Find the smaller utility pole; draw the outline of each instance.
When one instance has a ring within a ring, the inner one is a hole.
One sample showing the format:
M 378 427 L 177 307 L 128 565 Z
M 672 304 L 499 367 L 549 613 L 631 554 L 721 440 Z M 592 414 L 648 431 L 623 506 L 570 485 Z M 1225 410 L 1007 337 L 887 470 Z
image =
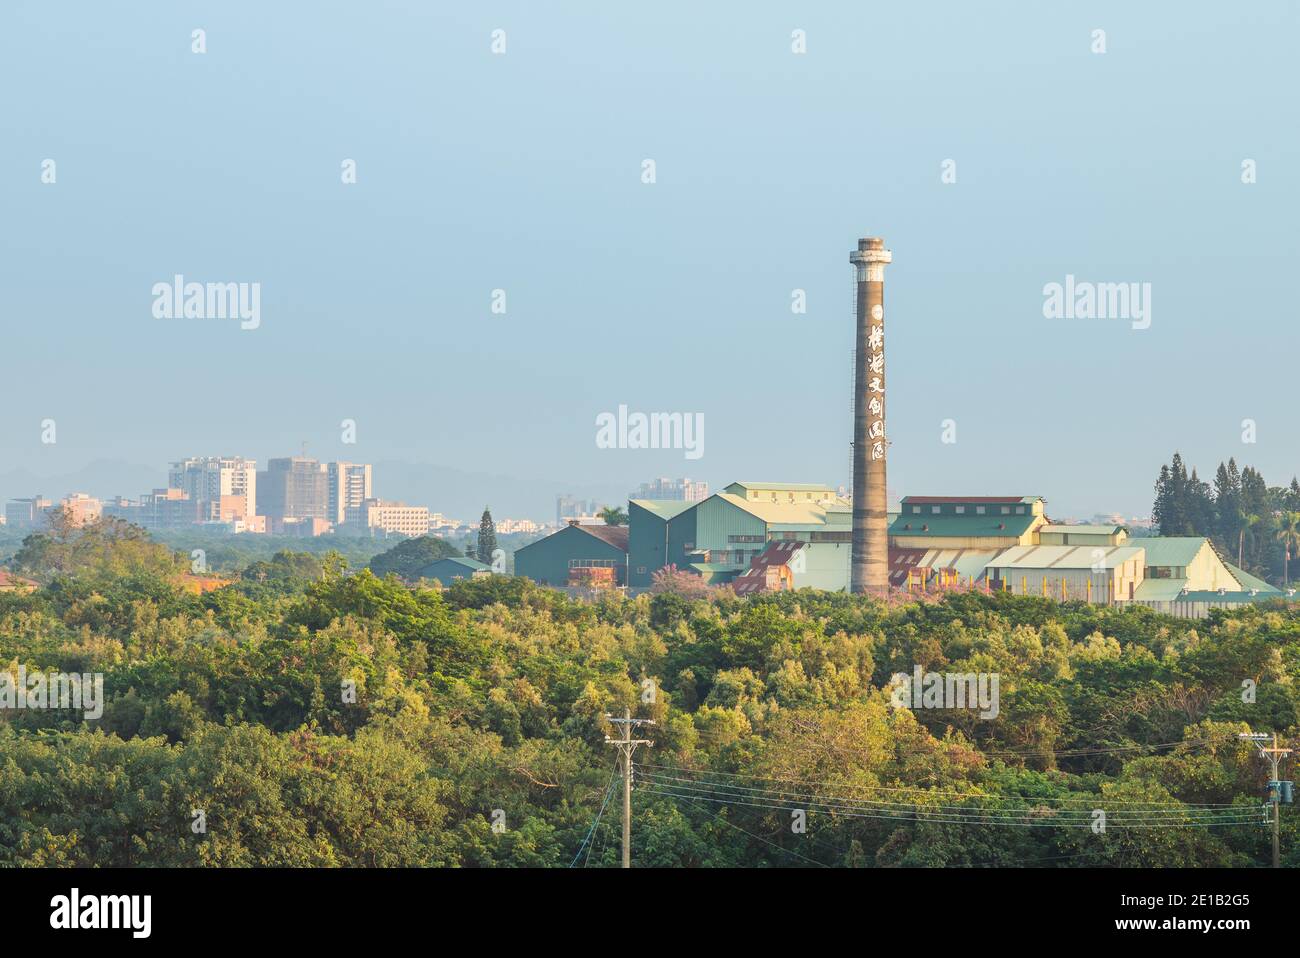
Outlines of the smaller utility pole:
M 1280 807 L 1284 789 L 1289 790 L 1290 782 L 1284 783 L 1279 779 L 1279 764 L 1281 759 L 1291 754 L 1291 749 L 1279 747 L 1276 732 L 1271 735 L 1272 746 L 1259 745 L 1260 756 L 1270 762 L 1271 770 L 1271 777 L 1269 782 L 1270 800 L 1273 806 L 1272 829 L 1272 867 L 1280 868 L 1279 832 L 1280 828 Z M 1269 735 L 1261 733 L 1242 733 L 1237 737 L 1259 743 L 1269 741 Z
M 624 715 L 621 719 L 606 714 L 607 722 L 622 726 L 622 737 L 617 739 L 606 736 L 605 742 L 616 747 L 621 755 L 623 774 L 622 860 L 622 868 L 631 868 L 631 798 L 632 776 L 632 755 L 638 745 L 653 747 L 653 740 L 631 739 L 632 729 L 641 725 L 655 725 L 653 720 L 631 718 L 630 709 L 625 709 Z

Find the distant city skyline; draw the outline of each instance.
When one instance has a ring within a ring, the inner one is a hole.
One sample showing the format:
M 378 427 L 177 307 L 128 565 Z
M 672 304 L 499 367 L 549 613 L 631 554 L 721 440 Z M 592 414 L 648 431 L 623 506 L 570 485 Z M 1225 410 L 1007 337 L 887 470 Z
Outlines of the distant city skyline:
M 0 486 L 0 503 L 45 500 L 48 507 L 70 496 L 92 495 L 108 506 L 115 501 L 143 501 L 151 490 L 173 489 L 186 491 L 192 500 L 216 500 L 209 521 L 227 520 L 237 516 L 286 514 L 284 505 L 259 505 L 256 491 L 251 504 L 235 509 L 227 501 L 266 481 L 266 470 L 258 470 L 256 458 L 241 456 L 192 456 L 168 461 L 163 484 L 147 483 L 145 492 L 126 491 L 111 479 L 88 482 L 85 478 L 35 484 L 42 488 L 14 493 Z M 625 497 L 584 497 L 562 492 L 554 495 L 548 509 L 539 513 L 499 507 L 493 516 L 516 529 L 527 529 L 529 523 L 561 525 L 570 518 L 593 515 L 606 505 L 620 506 L 636 498 L 700 501 L 710 494 L 711 486 L 704 480 L 660 476 L 643 482 Z M 300 455 L 270 456 L 265 463 L 302 460 L 316 464 L 322 473 L 319 509 L 314 505 L 308 509 L 338 525 L 346 520 L 349 506 L 354 524 L 363 502 L 370 500 L 374 484 L 374 464 L 322 460 Z M 1149 522 L 1149 512 L 1129 515 L 1111 509 L 1089 513 L 1054 513 L 1058 521 L 1086 522 L 1103 520 L 1139 526 Z M 460 517 L 438 510 L 436 494 L 425 503 L 420 495 L 411 495 L 415 506 L 425 505 L 431 525 L 477 524 L 479 512 L 473 508 Z M 890 509 L 895 510 L 902 497 L 890 485 Z M 375 496 L 375 501 L 406 507 L 406 501 Z M 841 483 L 837 494 L 851 499 L 851 492 Z M 291 515 L 301 511 L 291 505 L 286 512 Z

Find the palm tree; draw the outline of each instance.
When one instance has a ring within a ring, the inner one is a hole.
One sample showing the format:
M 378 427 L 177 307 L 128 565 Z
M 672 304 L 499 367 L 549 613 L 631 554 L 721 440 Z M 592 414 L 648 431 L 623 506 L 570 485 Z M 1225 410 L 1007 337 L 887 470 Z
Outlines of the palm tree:
M 1300 547 L 1300 512 L 1292 511 L 1283 511 L 1279 517 L 1279 527 L 1275 533 L 1276 537 L 1284 546 L 1284 585 L 1289 585 L 1289 558 L 1293 551 Z
M 600 518 L 604 520 L 607 525 L 615 526 L 628 524 L 629 517 L 622 507 L 608 506 L 601 510 L 599 514 Z
M 1252 543 L 1252 552 L 1255 548 L 1255 540 L 1254 529 L 1263 520 L 1259 515 L 1251 514 L 1242 514 L 1242 527 L 1239 536 L 1238 566 L 1243 569 L 1248 569 L 1247 565 L 1243 560 L 1242 552 L 1244 545 L 1245 536 L 1250 534 Z

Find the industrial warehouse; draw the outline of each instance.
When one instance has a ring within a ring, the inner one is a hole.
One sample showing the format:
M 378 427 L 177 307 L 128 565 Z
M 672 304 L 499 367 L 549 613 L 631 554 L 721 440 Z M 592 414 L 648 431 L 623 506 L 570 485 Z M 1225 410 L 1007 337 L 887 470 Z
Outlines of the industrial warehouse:
M 1044 498 L 1032 496 L 978 497 L 907 496 L 888 525 L 889 586 L 917 594 L 954 589 L 1001 591 L 1097 604 L 1130 603 L 1185 617 L 1203 617 L 1210 609 L 1281 597 L 1283 592 L 1230 563 L 1203 537 L 1130 537 L 1124 525 L 1054 525 L 1046 515 Z M 701 502 L 630 499 L 628 527 L 574 524 L 515 553 L 515 572 L 545 585 L 577 589 L 626 587 L 633 593 L 649 589 L 655 572 L 670 566 L 695 573 L 710 585 L 728 585 L 739 595 L 804 588 L 849 592 L 851 585 L 851 504 L 826 485 L 738 482 Z
M 892 589 L 920 593 L 957 589 L 977 589 L 1099 604 L 1133 604 L 1184 617 L 1205 617 L 1210 609 L 1277 598 L 1284 593 L 1227 561 L 1206 537 L 1133 537 L 1123 525 L 1069 525 L 1050 522 L 1042 496 L 907 496 L 895 512 L 887 512 L 886 473 L 884 319 L 884 267 L 893 261 L 881 238 L 863 238 L 849 258 L 854 271 L 855 312 L 853 482 L 851 501 L 826 485 L 738 481 L 702 501 L 629 499 L 627 528 L 577 523 L 515 552 L 515 571 L 540 583 L 572 589 L 625 588 L 632 593 L 650 588 L 655 573 L 669 567 L 697 574 L 707 584 L 731 587 L 738 595 L 803 588 L 883 595 Z

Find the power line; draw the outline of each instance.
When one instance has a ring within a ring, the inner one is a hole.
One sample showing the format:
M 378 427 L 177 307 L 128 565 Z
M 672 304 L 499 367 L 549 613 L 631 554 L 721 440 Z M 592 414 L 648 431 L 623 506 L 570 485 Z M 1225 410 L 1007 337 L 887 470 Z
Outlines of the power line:
M 1272 848 L 1272 867 L 1280 868 L 1280 858 L 1279 834 L 1280 826 L 1280 806 L 1282 799 L 1282 791 L 1285 787 L 1290 795 L 1291 784 L 1279 781 L 1279 762 L 1291 754 L 1293 750 L 1279 745 L 1277 732 L 1273 732 L 1271 748 L 1262 743 L 1268 741 L 1268 735 L 1261 733 L 1241 733 L 1237 738 L 1255 742 L 1259 749 L 1260 757 L 1269 761 L 1271 768 L 1271 778 L 1269 782 L 1271 812 Z
M 622 727 L 622 738 L 616 739 L 606 736 L 605 742 L 616 747 L 620 755 L 623 772 L 622 860 L 622 868 L 631 868 L 631 797 L 633 768 L 632 761 L 633 754 L 638 746 L 643 745 L 653 747 L 653 741 L 642 739 L 631 739 L 632 730 L 643 725 L 656 725 L 655 720 L 632 718 L 629 709 L 625 709 L 624 717 L 620 718 L 605 715 L 608 722 Z
M 835 807 L 886 809 L 898 808 L 943 811 L 962 813 L 983 812 L 994 815 L 1023 814 L 1047 812 L 1089 816 L 1092 808 L 1052 808 L 1040 805 L 1017 809 L 1002 805 L 989 807 L 968 803 L 960 805 L 915 801 L 897 802 L 880 799 L 867 799 L 821 794 L 784 789 L 759 788 L 703 782 L 652 773 L 650 781 L 665 787 L 743 797 L 759 797 L 783 801 L 785 796 L 793 796 L 800 801 L 811 801 Z M 1178 818 L 1209 819 L 1240 815 L 1252 806 L 1236 805 L 1214 808 L 1186 808 L 1156 805 L 1120 811 L 1123 815 L 1136 819 L 1151 819 Z M 971 796 L 971 798 L 990 798 L 996 801 L 999 796 Z M 1106 804 L 1100 798 L 1094 807 Z
M 616 765 L 606 789 L 604 799 L 587 833 L 579 847 L 569 867 L 573 868 L 582 854 L 583 848 L 588 845 L 594 835 L 596 828 L 613 792 L 619 769 Z M 590 857 L 590 848 L 588 848 L 588 861 Z
M 712 814 L 715 819 L 751 837 L 777 848 L 782 851 L 821 867 L 830 867 L 823 863 L 787 848 L 760 835 L 755 834 L 728 820 L 721 815 L 721 810 Z M 684 799 L 689 803 L 698 808 L 703 808 L 697 802 L 691 799 Z
M 637 763 L 640 768 L 682 774 L 716 776 L 762 781 L 866 791 L 907 792 L 929 795 L 948 795 L 966 798 L 992 798 L 1013 797 L 1028 801 L 1080 802 L 1095 808 L 1099 802 L 1109 806 L 1133 804 L 1154 808 L 1192 809 L 1211 808 L 1240 808 L 1236 803 L 1165 803 L 1118 799 L 1112 800 L 1104 799 L 1100 796 L 1082 796 L 1077 794 L 1055 797 L 987 795 L 961 791 L 930 788 L 919 786 L 896 786 L 841 783 L 763 776 L 751 774 L 716 771 L 699 771 L 646 763 Z
M 938 802 L 905 801 L 824 794 L 812 790 L 703 781 L 651 770 L 645 780 L 661 794 L 772 808 L 812 807 L 848 815 L 973 823 L 1038 825 L 1093 826 L 1097 810 L 1114 805 L 1098 795 L 1087 807 L 1052 807 L 1050 798 L 1030 807 L 1012 805 L 997 796 L 961 794 L 967 801 L 961 805 Z M 1257 823 L 1258 809 L 1247 805 L 1186 806 L 1163 803 L 1145 803 L 1111 812 L 1107 825 L 1117 827 L 1183 826 Z M 977 800 L 1000 802 L 996 805 L 974 804 Z
M 769 796 L 720 794 L 678 786 L 654 785 L 658 793 L 681 798 L 697 798 L 722 804 L 737 804 L 781 810 L 801 809 L 837 813 L 846 817 L 861 817 L 961 824 L 1020 825 L 1030 827 L 1092 827 L 1095 820 L 1090 816 L 1072 817 L 1057 810 L 1041 810 L 1037 813 L 1024 810 L 941 809 L 922 806 L 899 808 L 868 806 L 849 806 L 806 798 L 792 800 Z M 1251 825 L 1260 824 L 1257 809 L 1240 813 L 1192 818 L 1150 818 L 1139 816 L 1103 819 L 1106 827 L 1127 828 L 1158 827 L 1189 827 L 1234 824 Z
M 1016 811 L 1003 807 L 986 808 L 969 804 L 958 805 L 924 802 L 901 802 L 830 795 L 822 795 L 790 789 L 782 789 L 704 782 L 650 772 L 649 780 L 655 784 L 675 788 L 746 797 L 756 796 L 774 799 L 792 795 L 797 799 L 826 803 L 845 803 L 837 807 L 901 808 L 961 812 L 984 811 L 993 814 L 1006 814 Z M 1234 805 L 1210 808 L 1192 808 L 1179 805 L 1152 805 L 1140 808 L 1122 810 L 1122 814 L 1135 818 L 1214 818 L 1232 814 L 1239 814 L 1239 810 L 1250 806 Z M 1046 811 L 1090 815 L 1091 808 L 1047 808 L 1036 806 L 1023 811 Z M 1092 803 L 1092 809 L 1105 805 L 1104 799 L 1099 798 Z M 972 799 L 981 798 L 999 800 L 1000 796 L 967 796 Z
M 1007 825 L 1025 827 L 1092 827 L 1092 821 L 1066 822 L 1044 820 L 1040 821 L 1022 820 L 993 819 L 977 816 L 955 817 L 951 814 L 939 815 L 920 814 L 916 811 L 890 813 L 886 810 L 876 809 L 880 814 L 857 810 L 850 810 L 811 801 L 807 806 L 828 808 L 850 818 L 964 824 Z M 646 787 L 648 793 L 689 800 L 695 799 L 726 805 L 739 805 L 785 811 L 798 807 L 789 803 L 777 804 L 742 800 L 734 796 L 715 797 L 705 793 L 686 793 L 656 785 Z M 1106 827 L 1125 828 L 1177 827 L 1182 828 L 1259 824 L 1258 811 L 1254 811 L 1247 817 L 1198 822 L 1156 822 L 1125 824 L 1121 823 L 1108 823 Z

